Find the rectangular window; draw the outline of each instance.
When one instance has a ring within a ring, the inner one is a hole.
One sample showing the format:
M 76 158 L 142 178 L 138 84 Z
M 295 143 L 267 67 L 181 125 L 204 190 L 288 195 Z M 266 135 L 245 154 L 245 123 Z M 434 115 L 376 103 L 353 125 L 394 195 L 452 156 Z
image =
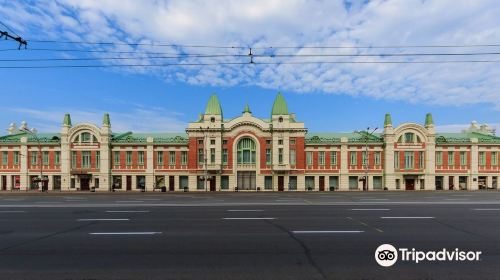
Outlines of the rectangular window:
M 397 170 L 401 169 L 400 168 L 400 161 L 399 152 L 397 151 L 395 152 L 394 153 L 394 168 Z
M 199 139 L 198 142 L 199 145 L 203 145 L 203 141 L 204 143 L 203 139 Z
M 56 165 L 60 165 L 60 151 L 56 151 L 55 154 L 54 164 Z
M 374 176 L 373 179 L 373 189 L 376 189 L 381 190 L 382 188 L 382 176 Z
M 71 166 L 72 168 L 76 168 L 76 162 L 77 156 L 76 151 L 72 151 L 71 154 Z
M 443 152 L 439 151 L 437 152 L 436 153 L 436 164 L 437 166 L 441 166 L 443 163 L 442 157 L 442 153 Z
M 210 160 L 213 165 L 215 162 L 215 148 L 211 148 L 210 151 Z
M 265 176 L 265 183 L 264 188 L 267 190 L 272 190 L 272 176 Z
M 350 154 L 350 165 L 357 165 L 357 152 L 353 151 L 351 151 Z
M 297 176 L 290 176 L 289 179 L 289 190 L 297 190 Z
M 313 176 L 305 176 L 305 184 L 306 190 L 314 190 L 315 186 L 315 177 Z
M 358 177 L 356 176 L 349 176 L 349 190 L 357 190 L 358 188 Z
M 228 151 L 227 149 L 223 149 L 222 160 L 222 164 L 227 165 L 228 163 Z
M 229 188 L 229 176 L 221 176 L 221 190 L 228 190 Z
M 188 176 L 179 176 L 179 187 L 181 190 L 188 189 L 189 183 L 189 181 Z
M 18 164 L 19 166 L 19 151 L 14 151 L 13 165 L 17 166 Z
M 290 139 L 290 145 L 295 145 L 296 144 L 296 140 L 294 139 Z
M 453 151 L 449 151 L 448 154 L 448 166 L 453 166 L 454 164 L 454 153 Z
M 205 180 L 201 177 L 203 176 L 197 176 L 197 190 L 203 190 L 205 187 Z
M 8 151 L 3 151 L 2 154 L 2 165 L 8 165 Z
M 381 164 L 381 152 L 377 151 L 376 153 L 375 151 L 374 158 L 374 165 L 376 166 L 380 166 Z
M 279 148 L 278 151 L 278 158 L 279 164 L 283 164 L 283 148 Z
M 313 153 L 311 152 L 306 152 L 306 163 L 308 166 L 312 166 L 313 162 Z
M 38 156 L 38 152 L 34 151 L 32 151 L 31 154 L 31 165 L 36 165 L 37 163 Z
M 491 165 L 493 166 L 497 166 L 498 164 L 498 153 L 496 152 L 491 152 Z
M 157 154 L 157 165 L 162 166 L 163 164 L 163 151 L 158 151 Z
M 323 151 L 319 151 L 318 154 L 318 163 L 320 166 L 324 166 L 325 164 L 325 152 Z
M 283 145 L 283 139 L 279 139 L 278 141 L 278 145 Z
M 271 145 L 272 144 L 272 140 L 268 139 L 267 138 L 266 143 L 267 145 Z
M 188 161 L 188 151 L 181 151 L 181 165 L 187 165 Z
M 100 168 L 100 151 L 96 151 L 96 168 Z
M 271 149 L 266 149 L 266 163 L 267 165 L 271 165 L 272 164 L 271 160 L 272 158 L 271 153 Z
M 211 139 L 210 142 L 211 145 L 215 145 L 215 141 L 216 143 L 215 139 Z
M 290 152 L 290 165 L 296 165 L 296 151 L 295 149 L 291 149 Z
M 329 176 L 329 187 L 330 191 L 337 190 L 339 187 L 339 183 L 338 185 L 339 179 L 339 177 L 337 176 Z
M 223 140 L 222 143 L 223 145 L 227 145 L 228 141 L 227 140 Z
M 406 151 L 405 154 L 405 169 L 413 169 L 414 167 L 414 152 L 410 151 Z
M 139 166 L 143 166 L 144 164 L 144 151 L 138 151 L 138 164 Z
M 171 166 L 176 164 L 176 156 L 175 151 L 169 151 L 169 165 L 171 165 Z
M 362 163 L 363 167 L 366 167 L 368 163 L 368 156 L 366 151 L 363 151 L 362 154 Z
M 425 158 L 424 153 L 425 152 L 421 151 L 419 153 L 419 168 L 422 169 L 424 168 Z
M 120 164 L 120 151 L 115 151 L 114 154 L 114 164 L 115 166 L 119 166 Z
M 330 160 L 331 166 L 336 166 L 337 164 L 337 153 L 336 151 L 332 151 L 331 153 L 330 151 Z
M 465 151 L 461 151 L 460 154 L 460 160 L 461 166 L 466 166 L 467 164 L 467 155 Z
M 479 165 L 481 166 L 485 166 L 486 164 L 485 152 L 479 152 Z
M 198 149 L 198 164 L 203 164 L 204 162 L 204 154 L 203 149 Z
M 90 151 L 82 151 L 81 166 L 83 168 L 90 168 Z
M 126 165 L 128 166 L 132 165 L 132 151 L 126 151 Z
M 45 165 L 45 166 L 49 165 L 49 152 L 47 151 L 43 151 L 42 157 L 43 165 Z

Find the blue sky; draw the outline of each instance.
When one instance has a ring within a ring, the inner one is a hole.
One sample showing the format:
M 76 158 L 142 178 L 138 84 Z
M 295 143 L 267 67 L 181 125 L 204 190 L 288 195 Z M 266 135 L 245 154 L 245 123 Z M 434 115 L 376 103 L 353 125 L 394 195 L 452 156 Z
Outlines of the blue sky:
M 0 124 L 6 129 L 10 123 L 25 120 L 40 131 L 58 131 L 65 111 L 71 113 L 73 122 L 92 122 L 100 124 L 103 112 L 110 112 L 114 131 L 181 131 L 202 112 L 211 93 L 217 92 L 226 118 L 239 115 L 247 101 L 255 116 L 268 118 L 275 95 L 279 90 L 284 94 L 290 109 L 312 131 L 349 131 L 382 126 L 384 114 L 390 111 L 395 124 L 408 121 L 423 123 L 426 112 L 431 112 L 440 131 L 460 131 L 473 120 L 495 126 L 500 125 L 500 71 L 498 63 L 461 63 L 451 64 L 289 65 L 251 65 L 192 67 L 144 68 L 121 67 L 117 69 L 0 69 L 2 75 Z M 475 45 L 500 43 L 500 10 L 494 1 L 355 1 L 347 3 L 340 1 L 217 1 L 215 6 L 211 1 L 70 1 L 0 1 L 3 12 L 0 20 L 27 40 L 87 41 L 100 42 L 133 42 L 235 46 L 300 46 Z M 301 54 L 314 52 L 351 54 L 431 52 L 499 52 L 500 47 L 474 47 L 476 48 L 410 49 L 366 50 L 354 49 L 314 50 L 301 48 L 281 51 L 287 54 Z M 0 59 L 109 57 L 115 55 L 90 53 L 26 51 L 1 51 Z M 100 48 L 110 51 L 197 53 L 227 53 L 235 50 L 192 49 L 164 47 L 113 45 Z M 89 62 L 0 62 L 0 66 L 19 65 L 37 65 L 131 63 L 127 61 L 110 62 L 97 60 Z M 77 49 L 96 50 L 97 46 L 30 42 L 29 48 Z M 0 49 L 16 48 L 13 41 L 0 41 Z M 158 61 L 142 57 L 131 62 L 154 63 Z M 222 62 L 218 57 L 209 61 L 199 58 L 195 62 Z M 476 59 L 497 59 L 494 54 Z

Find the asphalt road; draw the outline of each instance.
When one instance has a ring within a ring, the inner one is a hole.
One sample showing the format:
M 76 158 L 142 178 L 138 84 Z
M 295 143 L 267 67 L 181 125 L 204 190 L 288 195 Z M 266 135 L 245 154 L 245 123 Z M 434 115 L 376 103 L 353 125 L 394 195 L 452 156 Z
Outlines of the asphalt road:
M 336 192 L 332 193 L 126 193 L 111 194 L 57 193 L 12 193 L 0 194 L 0 279 L 500 279 L 500 192 Z M 411 262 L 399 261 L 391 267 L 381 267 L 374 259 L 375 249 L 385 242 L 399 248 L 414 248 L 421 251 L 448 249 L 482 251 L 480 261 L 462 262 Z

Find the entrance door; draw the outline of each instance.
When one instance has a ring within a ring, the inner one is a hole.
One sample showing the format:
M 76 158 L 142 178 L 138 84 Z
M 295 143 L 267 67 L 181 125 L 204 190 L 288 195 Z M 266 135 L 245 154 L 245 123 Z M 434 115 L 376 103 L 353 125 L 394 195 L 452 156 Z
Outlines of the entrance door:
M 132 176 L 126 176 L 126 189 L 127 191 L 131 191 L 132 189 Z
M 278 191 L 284 191 L 284 176 L 278 176 Z
M 415 188 L 415 180 L 413 179 L 405 179 L 405 189 L 408 190 L 414 190 Z
M 7 190 L 7 176 L 3 175 L 2 176 L 2 190 Z
M 325 191 L 325 177 L 323 176 L 319 176 L 319 191 Z
M 214 191 L 216 191 L 216 178 L 214 175 L 209 181 L 209 187 L 211 192 Z
M 86 191 L 90 190 L 90 179 L 88 178 L 81 178 L 80 181 L 80 190 L 82 191 Z
M 169 176 L 169 191 L 174 191 L 175 189 L 175 177 L 173 176 Z

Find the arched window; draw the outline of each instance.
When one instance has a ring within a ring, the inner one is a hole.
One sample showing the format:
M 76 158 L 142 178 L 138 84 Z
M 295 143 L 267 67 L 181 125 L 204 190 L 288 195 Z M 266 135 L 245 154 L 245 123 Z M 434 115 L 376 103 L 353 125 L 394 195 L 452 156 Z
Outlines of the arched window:
M 414 143 L 415 141 L 415 134 L 410 132 L 404 134 L 405 143 Z
M 83 132 L 81 135 L 81 142 L 84 143 L 90 143 L 91 141 L 91 134 L 87 132 Z
M 256 160 L 256 147 L 255 143 L 252 139 L 248 138 L 243 138 L 238 142 L 237 149 L 237 160 L 238 164 L 255 164 Z

